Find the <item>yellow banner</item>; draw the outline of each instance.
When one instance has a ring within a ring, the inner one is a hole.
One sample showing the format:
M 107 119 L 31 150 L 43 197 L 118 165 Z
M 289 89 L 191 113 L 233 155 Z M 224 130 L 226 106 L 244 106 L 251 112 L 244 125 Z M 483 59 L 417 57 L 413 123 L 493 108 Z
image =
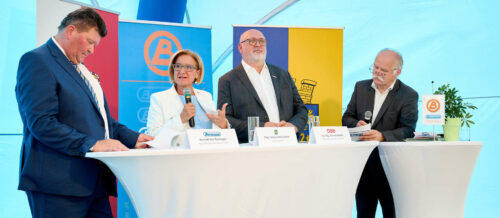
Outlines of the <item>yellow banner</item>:
M 294 79 L 300 94 L 305 104 L 319 104 L 319 108 L 320 122 L 321 126 L 341 126 L 342 107 L 343 61 L 343 29 L 307 28 L 289 28 L 289 71 Z

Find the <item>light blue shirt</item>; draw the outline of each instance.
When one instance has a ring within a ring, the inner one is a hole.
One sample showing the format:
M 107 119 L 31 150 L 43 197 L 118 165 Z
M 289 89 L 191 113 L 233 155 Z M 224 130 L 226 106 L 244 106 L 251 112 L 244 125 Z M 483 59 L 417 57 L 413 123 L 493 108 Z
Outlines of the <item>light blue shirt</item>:
M 194 118 L 195 124 L 194 129 L 211 129 L 212 127 L 212 122 L 207 118 L 206 113 L 197 100 L 196 96 L 192 95 L 191 100 L 195 107 L 195 114 Z M 178 95 L 184 106 L 186 103 L 184 95 Z

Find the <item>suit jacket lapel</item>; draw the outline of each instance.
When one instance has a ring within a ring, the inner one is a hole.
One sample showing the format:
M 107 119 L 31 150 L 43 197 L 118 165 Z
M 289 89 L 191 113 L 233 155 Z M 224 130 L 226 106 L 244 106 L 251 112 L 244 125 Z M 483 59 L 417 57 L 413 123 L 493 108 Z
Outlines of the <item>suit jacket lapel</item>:
M 275 91 L 277 103 L 279 110 L 280 112 L 281 110 L 281 108 L 279 108 L 280 104 L 281 97 L 280 92 L 280 79 L 279 74 L 270 68 L 268 64 L 268 67 L 270 74 L 273 85 Z
M 179 95 L 176 90 L 175 85 L 172 85 L 167 91 L 167 95 L 166 102 L 168 106 L 173 108 L 172 110 L 168 110 L 174 112 L 171 114 L 168 115 L 176 116 L 181 112 L 183 108 L 183 104 L 180 98 L 179 99 Z
M 240 80 L 242 84 L 255 99 L 260 106 L 263 107 L 263 105 L 256 91 L 248 77 L 242 65 L 240 64 L 237 68 L 237 75 Z
M 96 109 L 99 112 L 99 108 L 91 93 L 89 88 L 85 83 L 82 78 L 65 55 L 62 52 L 53 41 L 51 38 L 47 43 L 49 49 L 51 53 L 54 57 L 56 61 L 70 76 L 83 90 L 86 94 Z
M 366 111 L 371 111 L 373 115 L 374 105 L 375 90 L 370 86 L 368 86 L 367 88 L 366 86 L 367 92 L 366 107 L 363 112 L 363 113 L 362 117 Z M 375 119 L 373 116 L 371 119 L 371 123 L 373 124 L 375 120 Z M 364 117 L 360 118 L 363 119 L 364 119 Z
M 217 112 L 213 103 L 212 99 L 208 98 L 206 97 L 208 96 L 203 95 L 200 90 L 196 89 L 194 89 L 194 90 L 196 94 L 196 98 L 198 102 L 202 108 L 205 112 L 206 113 L 213 113 L 217 114 Z M 215 108 L 215 112 L 214 110 Z
M 376 125 L 387 110 L 389 106 L 392 102 L 395 96 L 395 92 L 398 90 L 399 86 L 399 80 L 397 80 L 392 90 L 390 90 L 385 100 L 380 109 L 375 120 L 372 125 L 372 127 Z

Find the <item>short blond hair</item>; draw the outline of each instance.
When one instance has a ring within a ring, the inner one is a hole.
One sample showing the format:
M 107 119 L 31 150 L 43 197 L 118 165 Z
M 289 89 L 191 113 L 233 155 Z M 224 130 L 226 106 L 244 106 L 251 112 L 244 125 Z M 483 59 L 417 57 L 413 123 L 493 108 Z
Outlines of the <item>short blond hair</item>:
M 190 50 L 179 50 L 173 55 L 169 64 L 169 76 L 171 83 L 175 83 L 174 80 L 174 70 L 172 66 L 176 62 L 177 58 L 183 55 L 187 55 L 192 57 L 197 63 L 197 67 L 199 71 L 200 69 L 200 73 L 199 77 L 195 78 L 195 79 L 194 83 L 199 84 L 202 82 L 204 74 L 204 69 L 202 60 L 200 56 L 196 53 Z

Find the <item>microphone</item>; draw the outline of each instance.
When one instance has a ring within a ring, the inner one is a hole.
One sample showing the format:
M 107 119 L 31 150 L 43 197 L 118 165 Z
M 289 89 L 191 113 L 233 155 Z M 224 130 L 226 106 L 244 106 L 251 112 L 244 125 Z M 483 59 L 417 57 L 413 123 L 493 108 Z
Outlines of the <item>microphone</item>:
M 189 103 L 191 103 L 191 92 L 190 88 L 184 88 L 183 91 L 183 93 L 185 97 L 186 104 Z M 191 117 L 189 120 L 189 125 L 190 127 L 194 127 L 195 126 L 194 117 Z
M 372 112 L 370 111 L 365 111 L 364 116 L 364 120 L 367 124 L 371 122 L 370 121 L 372 117 Z

